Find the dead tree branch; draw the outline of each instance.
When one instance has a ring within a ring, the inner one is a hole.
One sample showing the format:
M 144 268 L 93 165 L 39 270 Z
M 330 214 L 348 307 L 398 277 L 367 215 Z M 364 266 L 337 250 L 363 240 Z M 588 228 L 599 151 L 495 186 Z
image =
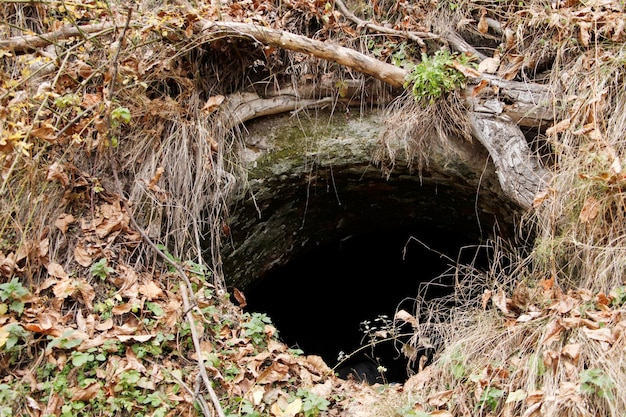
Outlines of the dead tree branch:
M 68 39 L 72 37 L 81 36 L 87 33 L 107 32 L 112 30 L 116 27 L 109 23 L 98 24 L 79 26 L 66 26 L 56 31 L 39 35 L 19 36 L 4 40 L 0 40 L 0 49 L 9 50 L 18 53 L 29 52 L 48 45 L 53 44 L 60 40 Z

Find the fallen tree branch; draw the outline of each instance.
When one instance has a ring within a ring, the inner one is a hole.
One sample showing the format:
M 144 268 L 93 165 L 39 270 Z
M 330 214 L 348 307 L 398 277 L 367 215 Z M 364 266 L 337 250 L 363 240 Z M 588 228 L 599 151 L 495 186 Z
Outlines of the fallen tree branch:
M 337 63 L 355 70 L 364 74 L 370 75 L 394 87 L 403 87 L 407 73 L 404 69 L 380 61 L 372 57 L 360 53 L 352 49 L 326 42 L 320 41 L 285 31 L 252 24 L 235 22 L 213 21 L 205 19 L 186 2 L 180 0 L 176 2 L 193 18 L 196 30 L 209 39 L 219 36 L 244 37 L 250 38 L 262 44 L 303 53 Z
M 439 36 L 426 32 L 411 32 L 407 31 L 405 32 L 382 26 L 363 20 L 354 15 L 345 5 L 342 0 L 335 0 L 335 4 L 342 15 L 353 22 L 359 27 L 363 27 L 367 29 L 371 29 L 377 32 L 401 37 L 406 38 L 415 42 L 422 46 L 426 46 L 422 38 L 435 39 L 439 39 Z
M 114 30 L 115 26 L 109 23 L 96 24 L 80 26 L 66 26 L 56 31 L 39 35 L 19 36 L 10 38 L 5 40 L 0 40 L 0 49 L 4 49 L 13 51 L 17 53 L 29 52 L 48 45 L 53 44 L 60 40 L 78 36 L 82 36 L 87 33 L 107 32 Z

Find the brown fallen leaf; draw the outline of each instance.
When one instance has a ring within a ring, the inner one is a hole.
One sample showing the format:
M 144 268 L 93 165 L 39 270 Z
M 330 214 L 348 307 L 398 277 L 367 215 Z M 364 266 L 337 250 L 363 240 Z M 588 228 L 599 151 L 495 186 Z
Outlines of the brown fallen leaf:
M 579 215 L 579 220 L 583 223 L 588 223 L 594 220 L 598 215 L 600 208 L 600 202 L 593 196 L 589 196 L 585 201 Z
M 302 401 L 300 398 L 296 398 L 295 400 L 290 403 L 286 403 L 286 400 L 281 396 L 278 401 L 271 406 L 270 410 L 273 415 L 277 417 L 294 417 L 301 411 L 302 407 Z
M 495 57 L 488 57 L 479 63 L 478 68 L 478 72 L 481 73 L 494 74 L 497 72 L 500 65 L 500 59 Z
M 164 167 L 158 167 L 156 171 L 154 176 L 151 179 L 147 186 L 148 188 L 149 189 L 156 192 L 161 190 L 160 188 L 156 186 L 156 184 L 160 179 L 164 171 Z
M 478 32 L 484 35 L 488 33 L 489 26 L 488 25 L 486 16 L 487 12 L 483 9 L 481 12 L 481 14 L 477 27 Z
M 566 130 L 570 127 L 571 123 L 571 118 L 567 118 L 560 121 L 546 130 L 546 135 L 549 136 L 553 136 Z
M 95 255 L 94 251 L 86 246 L 85 242 L 79 241 L 77 245 L 75 246 L 74 251 L 74 258 L 77 263 L 84 267 L 88 267 L 92 265 L 94 259 L 92 255 Z
M 613 345 L 615 342 L 615 338 L 610 328 L 589 329 L 583 326 L 582 330 L 585 335 L 590 339 L 608 343 Z
M 69 227 L 75 220 L 74 216 L 71 214 L 65 213 L 63 213 L 55 220 L 54 225 L 64 234 L 66 233 Z
M 57 142 L 57 139 L 54 126 L 46 123 L 44 125 L 31 129 L 31 135 L 39 138 L 48 142 L 53 143 Z
M 203 108 L 201 109 L 203 113 L 210 114 L 217 110 L 217 109 L 222 103 L 225 99 L 226 98 L 222 95 L 218 95 L 214 96 L 210 96 Z
M 244 293 L 237 288 L 234 288 L 233 294 L 238 303 L 241 308 L 243 308 L 247 306 L 247 302 Z
M 88 401 L 96 396 L 100 392 L 101 388 L 99 383 L 94 383 L 84 388 L 71 388 L 68 392 L 72 394 L 71 401 Z
M 456 61 L 453 61 L 452 66 L 458 71 L 462 73 L 465 77 L 470 78 L 476 78 L 480 76 L 481 74 L 480 72 L 472 68 L 465 65 L 463 65 Z
M 579 356 L 580 358 L 581 345 L 577 343 L 572 343 L 566 345 L 562 348 L 561 353 L 565 358 L 571 361 L 574 365 L 578 365 Z
M 427 400 L 429 405 L 436 408 L 440 408 L 449 403 L 450 399 L 451 399 L 454 391 L 452 390 L 444 390 L 446 391 L 441 391 L 430 396 L 429 396 Z
M 476 97 L 489 85 L 489 81 L 482 79 L 479 84 L 474 87 L 473 87 L 471 95 L 473 96 L 471 97 Z M 480 64 L 479 66 L 479 72 L 480 70 Z
M 164 295 L 163 291 L 158 285 L 155 281 L 151 280 L 143 284 L 139 284 L 138 288 L 138 292 L 149 301 L 160 298 Z
M 69 275 L 66 273 L 61 265 L 57 263 L 52 262 L 47 265 L 48 274 L 56 278 L 63 279 L 68 279 Z
M 547 345 L 560 339 L 562 332 L 565 328 L 564 327 L 559 319 L 555 319 L 546 326 L 544 335 L 541 342 L 543 345 Z
M 69 184 L 69 176 L 64 171 L 64 166 L 56 162 L 49 166 L 46 178 L 47 181 L 51 181 L 55 180 L 59 182 L 63 187 L 67 187 Z
M 417 319 L 412 315 L 406 311 L 404 310 L 400 310 L 395 314 L 394 318 L 395 320 L 399 320 L 409 324 L 415 329 L 418 325 Z

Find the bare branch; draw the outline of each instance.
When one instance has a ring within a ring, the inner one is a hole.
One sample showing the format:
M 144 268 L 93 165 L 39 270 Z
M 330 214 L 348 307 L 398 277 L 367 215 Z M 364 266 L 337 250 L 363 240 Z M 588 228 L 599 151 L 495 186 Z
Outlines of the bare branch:
M 57 41 L 83 35 L 85 33 L 107 32 L 113 30 L 115 26 L 109 23 L 98 24 L 79 26 L 66 26 L 56 31 L 39 35 L 19 36 L 4 40 L 0 40 L 0 49 L 11 50 L 19 53 L 33 51 L 37 49 L 57 42 Z

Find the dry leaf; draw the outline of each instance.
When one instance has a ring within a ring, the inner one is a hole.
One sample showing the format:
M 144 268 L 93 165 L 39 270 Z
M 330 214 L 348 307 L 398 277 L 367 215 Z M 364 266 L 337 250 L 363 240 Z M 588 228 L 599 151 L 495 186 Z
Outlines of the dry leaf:
M 139 294 L 143 296 L 149 301 L 160 298 L 164 295 L 163 291 L 154 281 L 150 280 L 147 284 L 140 284 L 138 287 Z
M 66 273 L 61 265 L 57 263 L 52 262 L 47 265 L 48 274 L 56 278 L 63 279 L 68 279 L 69 275 Z
M 49 166 L 46 178 L 47 181 L 51 181 L 55 180 L 59 182 L 63 187 L 67 187 L 69 184 L 69 177 L 64 171 L 64 166 L 56 162 Z
M 560 339 L 562 331 L 565 329 L 557 318 L 550 323 L 546 326 L 544 335 L 542 339 L 542 344 L 547 345 Z
M 509 311 L 507 307 L 507 300 L 505 292 L 501 290 L 496 294 L 492 294 L 491 299 L 494 305 L 499 309 L 505 314 L 509 314 Z
M 588 45 L 589 47 L 589 41 L 591 36 L 589 32 L 593 25 L 589 22 L 581 21 L 578 22 L 579 28 L 579 40 L 583 46 L 587 47 Z
M 533 208 L 537 208 L 548 198 L 549 194 L 549 190 L 545 189 L 537 193 L 533 200 Z
M 53 126 L 46 123 L 42 126 L 31 129 L 31 135 L 32 135 L 46 141 L 52 143 L 56 143 L 57 139 L 55 131 L 54 126 Z
M 93 258 L 91 255 L 90 250 L 86 247 L 84 242 L 80 241 L 76 246 L 74 250 L 74 258 L 81 266 L 86 267 L 90 267 L 93 262 Z
M 461 64 L 456 61 L 453 61 L 452 66 L 458 71 L 462 73 L 465 77 L 470 78 L 475 78 L 479 77 L 481 73 L 478 71 L 474 69 L 467 66 Z
M 115 337 L 122 342 L 133 341 L 142 342 L 146 342 L 156 336 L 152 335 L 148 334 L 149 335 L 116 335 Z
M 450 399 L 452 398 L 453 390 L 445 390 L 447 391 L 442 391 L 429 396 L 427 400 L 429 405 L 436 408 L 440 408 L 449 403 Z
M 235 298 L 239 304 L 240 307 L 243 308 L 247 306 L 247 302 L 244 293 L 237 288 L 234 288 L 233 293 Z
M 581 348 L 580 344 L 576 343 L 572 344 L 568 344 L 563 347 L 561 351 L 561 353 L 564 357 L 568 359 L 575 365 L 577 366 L 580 355 Z
M 301 399 L 297 398 L 294 401 L 286 405 L 284 408 L 280 406 L 278 401 L 272 405 L 270 410 L 273 415 L 277 417 L 294 417 L 301 411 L 302 407 L 302 403 Z
M 415 317 L 409 313 L 404 310 L 400 310 L 395 314 L 394 319 L 396 320 L 400 320 L 411 325 L 411 326 L 415 328 L 419 325 Z
M 483 90 L 483 89 L 489 85 L 488 81 L 483 79 L 481 82 L 472 89 L 472 97 L 477 97 Z M 479 67 L 479 72 L 480 70 L 480 65 Z
M 501 65 L 497 75 L 506 80 L 513 80 L 517 75 L 522 67 L 524 63 L 524 57 L 520 55 L 512 55 L 511 54 L 507 55 L 507 65 Z
M 72 224 L 75 220 L 74 216 L 72 214 L 64 213 L 63 213 L 56 219 L 54 225 L 64 234 L 66 233 L 68 229 L 70 224 Z
M 552 126 L 546 130 L 546 135 L 549 136 L 553 136 L 564 131 L 568 129 L 571 124 L 571 118 L 567 118 L 563 120 Z
M 222 103 L 224 101 L 225 97 L 221 95 L 217 95 L 215 96 L 211 96 L 207 101 L 202 110 L 204 113 L 209 114 L 213 113 Z
M 486 15 L 486 10 L 481 11 L 481 16 L 478 23 L 477 28 L 478 32 L 479 32 L 484 35 L 488 33 L 489 26 L 488 25 Z
M 495 74 L 497 71 L 499 67 L 500 63 L 500 59 L 498 58 L 493 57 L 493 58 L 490 57 L 485 59 L 479 63 L 478 68 L 478 72 L 483 73 L 491 74 Z
M 309 355 L 305 357 L 298 359 L 298 363 L 306 367 L 313 372 L 317 373 L 319 375 L 324 375 L 332 373 L 332 370 L 320 356 L 314 355 Z
M 587 223 L 595 219 L 599 213 L 600 205 L 598 200 L 594 196 L 589 196 L 585 201 L 582 208 L 579 216 L 579 220 L 583 223 Z
M 156 192 L 161 191 L 159 187 L 156 186 L 156 184 L 160 179 L 164 171 L 164 167 L 158 167 L 155 173 L 155 174 L 148 184 L 147 187 L 151 190 Z
M 482 295 L 481 300 L 483 310 L 485 310 L 490 299 L 491 299 L 492 295 L 492 291 L 490 290 L 485 290 Z
M 547 279 L 541 279 L 539 283 L 541 287 L 542 287 L 544 291 L 548 291 L 552 289 L 554 285 L 554 277 L 551 277 Z
M 505 49 L 508 50 L 512 49 L 515 45 L 516 40 L 515 33 L 511 28 L 507 27 L 504 32 L 505 38 Z
M 281 363 L 276 362 L 272 362 L 271 365 L 261 372 L 257 380 L 257 384 L 271 384 L 276 382 L 288 380 L 290 376 L 289 371 L 289 366 Z
M 83 301 L 86 307 L 91 310 L 93 307 L 93 301 L 95 297 L 95 289 L 83 278 L 79 278 L 81 279 L 76 280 L 74 284 L 76 288 L 80 293 Z
M 585 335 L 590 339 L 599 341 L 603 342 L 607 342 L 612 345 L 615 341 L 615 338 L 610 329 L 608 328 L 590 329 L 586 327 L 583 327 L 582 330 Z
M 101 387 L 99 383 L 94 383 L 85 388 L 79 389 L 74 388 L 69 390 L 70 393 L 72 393 L 71 401 L 87 401 L 93 398 L 101 391 Z

